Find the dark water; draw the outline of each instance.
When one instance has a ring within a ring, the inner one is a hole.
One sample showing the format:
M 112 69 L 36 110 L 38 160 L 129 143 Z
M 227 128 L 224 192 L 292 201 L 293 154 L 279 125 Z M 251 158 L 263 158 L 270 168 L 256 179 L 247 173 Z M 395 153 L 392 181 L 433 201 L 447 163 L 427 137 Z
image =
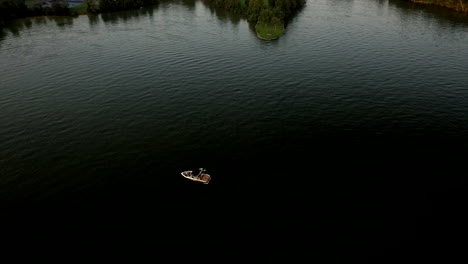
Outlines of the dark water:
M 209 186 L 237 187 L 238 192 L 247 186 L 256 186 L 261 191 L 288 193 L 288 186 L 305 188 L 308 192 L 349 189 L 378 191 L 387 186 L 404 186 L 415 183 L 422 188 L 439 180 L 458 175 L 451 167 L 436 166 L 449 157 L 452 164 L 462 164 L 468 147 L 468 16 L 440 8 L 415 6 L 401 1 L 349 0 L 309 0 L 307 6 L 287 25 L 287 34 L 275 42 L 260 41 L 246 21 L 209 8 L 197 1 L 181 1 L 135 11 L 70 18 L 33 18 L 20 21 L 0 32 L 0 191 L 2 203 L 56 201 L 70 200 L 78 202 L 96 198 L 147 197 L 177 185 L 198 185 L 181 178 L 180 171 L 204 166 L 213 178 Z M 183 191 L 177 188 L 167 199 L 175 198 Z M 435 170 L 437 176 L 426 177 Z M 271 185 L 283 187 L 269 190 Z

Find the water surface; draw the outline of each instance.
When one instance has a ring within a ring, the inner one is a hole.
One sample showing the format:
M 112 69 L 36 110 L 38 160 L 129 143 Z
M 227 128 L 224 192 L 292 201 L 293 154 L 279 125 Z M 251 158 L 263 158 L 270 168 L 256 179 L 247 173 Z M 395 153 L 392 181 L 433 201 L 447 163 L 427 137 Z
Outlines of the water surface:
M 212 185 L 240 185 L 278 183 L 316 188 L 355 185 L 386 185 L 388 179 L 382 175 L 393 169 L 400 177 L 405 171 L 392 165 L 397 161 L 429 168 L 428 158 L 455 154 L 446 152 L 450 146 L 466 151 L 468 130 L 468 17 L 445 9 L 415 6 L 402 1 L 348 0 L 309 0 L 306 7 L 288 23 L 286 34 L 277 41 L 265 42 L 256 37 L 252 26 L 242 19 L 207 7 L 198 1 L 180 1 L 134 11 L 70 18 L 31 18 L 17 21 L 15 25 L 0 32 L 0 192 L 3 201 L 37 201 L 69 198 L 79 200 L 91 195 L 115 196 L 145 193 L 150 196 L 154 188 L 177 184 L 192 184 L 180 176 L 181 171 L 202 166 L 213 176 Z

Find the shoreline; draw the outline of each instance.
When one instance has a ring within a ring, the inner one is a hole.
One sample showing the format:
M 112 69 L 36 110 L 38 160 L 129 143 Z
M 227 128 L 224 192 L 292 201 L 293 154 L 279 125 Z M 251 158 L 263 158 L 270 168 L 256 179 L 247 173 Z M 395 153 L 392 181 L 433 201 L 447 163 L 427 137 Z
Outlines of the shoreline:
M 416 5 L 422 5 L 416 8 L 423 8 L 423 6 L 432 6 L 449 10 L 459 13 L 468 14 L 468 2 L 465 0 L 459 0 L 455 3 L 450 2 L 441 0 L 406 0 L 405 2 L 412 3 Z M 92 13 L 82 10 L 69 15 L 37 15 L 21 17 L 16 18 L 9 20 L 4 21 L 0 20 L 0 27 L 7 27 L 9 23 L 15 20 L 20 19 L 50 18 L 75 18 L 81 16 L 94 16 L 99 15 L 103 13 L 114 13 L 112 12 L 104 12 Z M 262 40 L 277 40 L 285 34 L 286 29 L 279 35 L 272 38 L 262 37 L 255 26 L 255 32 L 257 37 Z M 118 11 L 125 11 L 136 10 L 139 8 L 130 8 L 123 10 Z M 72 10 L 81 5 L 79 5 L 69 9 Z M 223 9 L 229 13 L 230 9 Z
M 465 5 L 462 0 L 459 1 L 455 6 L 449 5 L 444 5 L 446 4 L 431 1 L 429 2 L 426 0 L 410 0 L 408 1 L 417 4 L 422 4 L 427 5 L 436 6 L 449 9 L 455 11 L 455 12 L 468 13 L 468 5 Z
M 257 31 L 256 30 L 256 34 L 259 39 L 267 41 L 270 40 L 276 40 L 278 39 L 285 34 L 285 32 L 282 34 L 274 38 L 271 38 L 269 39 L 261 37 Z
M 274 34 L 274 36 L 269 38 L 264 36 L 267 35 L 273 35 L 270 33 L 277 33 L 274 31 L 278 30 L 276 28 L 277 25 L 275 25 L 275 28 L 273 32 L 272 27 L 272 25 L 270 24 L 263 24 L 259 22 L 256 23 L 255 28 L 256 35 L 259 39 L 267 41 L 270 40 L 276 40 L 278 39 L 286 33 L 286 28 L 285 30 L 284 24 L 281 24 L 281 30 L 280 34 Z M 262 29 L 264 30 L 261 30 L 257 29 L 261 26 L 265 27 Z M 263 36 L 258 32 L 260 31 L 264 33 L 264 35 Z M 265 28 L 267 29 L 265 33 Z

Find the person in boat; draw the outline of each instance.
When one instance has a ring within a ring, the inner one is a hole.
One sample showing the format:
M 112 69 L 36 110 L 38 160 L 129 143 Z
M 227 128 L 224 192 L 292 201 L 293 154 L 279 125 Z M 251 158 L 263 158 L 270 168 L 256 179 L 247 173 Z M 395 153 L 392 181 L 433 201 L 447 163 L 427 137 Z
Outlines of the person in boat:
M 206 169 L 200 168 L 199 168 L 197 173 L 196 174 L 192 173 L 192 176 L 193 174 L 196 178 L 200 178 L 202 174 L 205 170 Z
M 192 177 L 197 177 L 198 173 L 199 175 L 199 171 L 200 170 L 196 169 L 192 171 L 191 174 Z

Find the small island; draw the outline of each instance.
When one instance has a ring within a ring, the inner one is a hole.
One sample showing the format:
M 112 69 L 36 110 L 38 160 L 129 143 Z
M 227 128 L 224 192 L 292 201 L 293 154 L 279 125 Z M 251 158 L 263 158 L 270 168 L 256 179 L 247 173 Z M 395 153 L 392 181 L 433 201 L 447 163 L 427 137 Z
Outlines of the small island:
M 260 39 L 267 40 L 272 40 L 277 39 L 285 33 L 285 21 L 291 18 L 299 10 L 304 7 L 306 0 L 203 0 L 206 4 L 237 13 L 245 17 L 250 22 L 256 24 L 255 28 L 256 34 Z

